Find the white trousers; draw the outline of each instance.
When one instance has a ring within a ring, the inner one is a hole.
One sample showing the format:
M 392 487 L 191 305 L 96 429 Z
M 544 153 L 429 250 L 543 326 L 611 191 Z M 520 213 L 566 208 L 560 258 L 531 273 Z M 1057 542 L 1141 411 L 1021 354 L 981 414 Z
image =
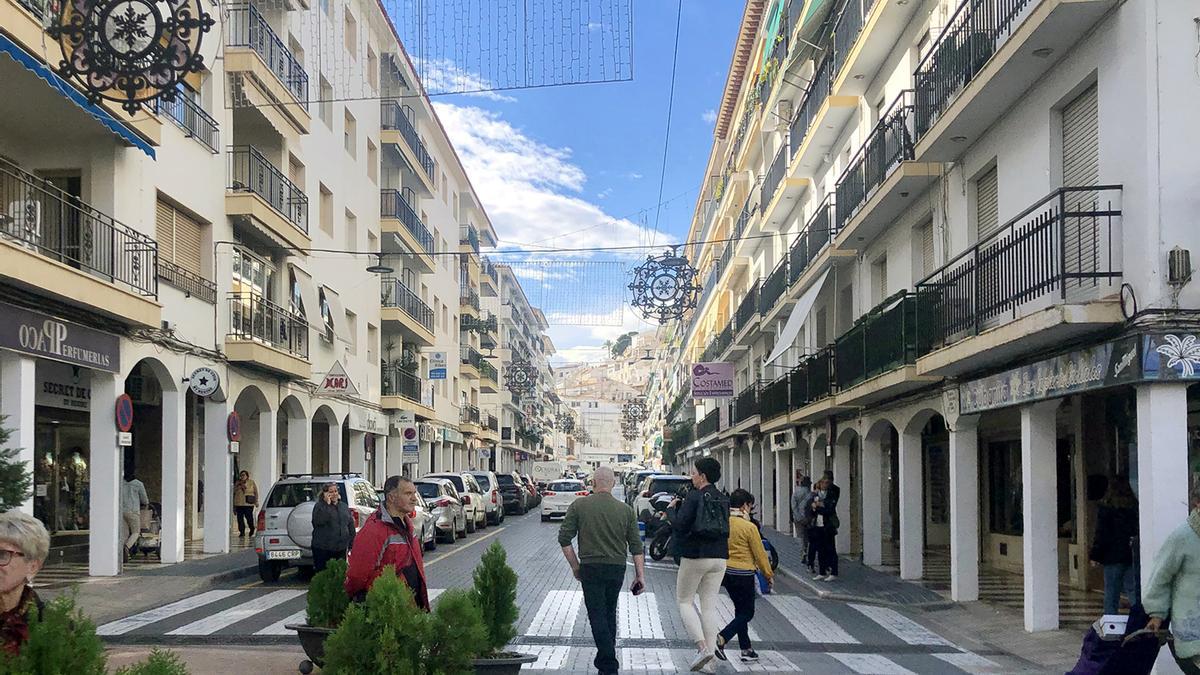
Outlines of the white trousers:
M 140 534 L 141 522 L 141 516 L 140 512 L 122 512 L 122 518 L 123 530 L 127 533 L 124 544 L 124 548 L 128 549 L 136 543 Z
M 677 580 L 676 597 L 684 625 L 693 641 L 698 644 L 703 643 L 706 651 L 711 652 L 715 649 L 717 634 L 720 630 L 716 609 L 719 591 L 726 570 L 727 560 L 719 558 L 681 558 Z M 698 614 L 692 600 L 699 594 L 700 610 Z

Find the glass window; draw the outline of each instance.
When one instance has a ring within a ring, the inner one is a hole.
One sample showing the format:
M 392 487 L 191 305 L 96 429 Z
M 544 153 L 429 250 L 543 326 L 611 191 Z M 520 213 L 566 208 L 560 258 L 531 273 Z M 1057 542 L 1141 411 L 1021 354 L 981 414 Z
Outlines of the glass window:
M 576 492 L 585 490 L 583 483 L 578 481 L 558 481 L 550 483 L 548 489 L 549 491 L 556 492 Z
M 647 488 L 651 495 L 661 492 L 666 492 L 675 493 L 687 485 L 690 485 L 690 479 L 683 477 L 670 478 L 664 477 L 659 478 L 653 478 L 649 480 Z
M 508 474 L 499 474 L 497 477 L 498 481 L 501 486 L 511 486 L 516 484 L 516 480 L 512 475 Z
M 315 482 L 281 484 L 274 486 L 266 502 L 266 508 L 290 508 L 309 501 L 315 501 L 321 490 L 324 482 Z M 337 483 L 340 497 L 344 502 L 347 498 L 346 487 L 344 483 Z
M 998 534 L 1021 536 L 1023 531 L 1021 458 L 1020 442 L 1016 440 L 989 442 L 987 448 L 988 473 L 989 523 L 991 532 Z
M 437 484 L 433 483 L 418 482 L 416 485 L 418 492 L 421 496 L 427 499 L 436 499 L 442 495 L 441 487 Z
M 476 479 L 479 486 L 486 491 L 490 491 L 492 488 L 490 477 L 488 473 L 475 473 L 471 475 Z
M 304 316 L 305 314 L 300 286 L 294 271 L 289 270 L 290 300 L 292 312 Z
M 438 477 L 449 481 L 456 489 L 460 493 L 466 491 L 467 489 L 464 485 L 462 477 L 457 475 L 451 475 L 449 476 L 440 476 Z
M 369 482 L 360 480 L 354 482 L 355 498 L 356 504 L 373 508 L 378 508 L 380 504 L 376 492 Z
M 323 339 L 328 342 L 333 342 L 334 331 L 333 318 L 331 309 L 323 288 L 319 290 L 319 299 L 321 316 L 325 329 L 322 335 Z

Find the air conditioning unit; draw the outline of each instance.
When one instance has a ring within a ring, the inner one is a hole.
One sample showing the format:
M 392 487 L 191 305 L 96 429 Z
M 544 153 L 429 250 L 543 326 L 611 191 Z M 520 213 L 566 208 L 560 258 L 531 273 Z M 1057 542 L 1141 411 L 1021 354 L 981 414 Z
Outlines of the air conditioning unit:
M 781 451 L 793 449 L 796 445 L 795 432 L 793 428 L 788 430 L 777 432 L 771 434 L 771 447 L 772 451 Z

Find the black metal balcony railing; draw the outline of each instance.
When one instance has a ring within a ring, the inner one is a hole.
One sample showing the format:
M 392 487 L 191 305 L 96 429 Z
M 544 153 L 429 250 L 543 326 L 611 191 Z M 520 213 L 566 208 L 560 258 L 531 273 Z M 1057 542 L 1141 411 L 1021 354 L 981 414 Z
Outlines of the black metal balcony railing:
M 1056 294 L 1062 301 L 1103 286 L 1118 286 L 1121 278 L 1120 254 L 1114 250 L 1122 238 L 1119 229 L 1121 215 L 1121 185 L 1066 187 L 1056 190 L 1006 223 L 995 234 L 968 249 L 916 285 L 918 323 L 921 331 L 918 350 L 921 355 L 979 333 L 988 322 L 1007 314 L 1015 319 L 1024 304 Z
M 414 113 L 411 107 L 400 104 L 397 100 L 381 100 L 381 125 L 383 130 L 394 130 L 399 132 L 416 157 L 419 164 L 430 180 L 434 180 L 435 170 L 435 164 L 433 159 L 419 135 L 413 122 Z
M 476 290 L 469 288 L 460 288 L 460 305 L 470 307 L 476 311 L 480 311 L 480 298 L 479 294 Z
M 788 374 L 785 375 L 769 383 L 763 387 L 761 395 L 760 412 L 762 419 L 767 420 L 785 414 L 789 411 L 789 383 Z
M 719 410 L 713 409 L 696 425 L 696 435 L 697 439 L 701 439 L 716 433 L 719 429 Z
M 740 303 L 736 315 L 736 324 L 739 331 L 744 330 L 754 319 L 758 315 L 759 309 L 759 285 L 757 281 L 749 290 Z
M 720 358 L 731 345 L 733 341 L 733 329 L 732 325 L 727 325 L 725 329 L 715 337 L 715 351 L 714 358 Z
M 494 432 L 499 432 L 499 421 L 497 417 L 489 413 L 486 417 L 486 428 Z
M 188 96 L 182 93 L 177 93 L 174 101 L 168 101 L 161 98 L 158 102 L 159 112 L 164 112 L 182 129 L 191 137 L 206 146 L 215 154 L 218 150 L 218 122 L 202 108 L 198 103 Z
M 244 292 L 229 294 L 230 320 L 229 337 L 240 340 L 251 340 L 264 343 L 298 358 L 307 360 L 309 351 L 308 324 L 305 317 L 273 303 L 257 293 Z
M 875 4 L 876 0 L 848 0 L 842 6 L 834 28 L 832 41 L 833 45 L 831 55 L 833 60 L 832 71 L 833 78 L 837 78 L 845 64 L 854 44 L 862 30 L 867 16 Z
M 481 425 L 481 414 L 480 410 L 476 405 L 464 404 L 460 409 L 460 422 L 466 424 Z
M 434 251 L 433 237 L 421 219 L 406 194 L 394 189 L 382 189 L 381 194 L 381 217 L 399 220 L 427 254 Z
M 850 330 L 837 339 L 835 346 L 835 369 L 837 386 L 841 389 L 846 389 L 871 378 L 915 361 L 917 348 L 916 309 L 916 297 L 906 291 L 901 291 L 887 299 L 859 319 Z
M 833 393 L 834 345 L 828 345 L 815 353 L 804 358 L 789 374 L 789 407 L 794 410 L 827 397 Z
M 480 252 L 480 242 L 478 232 L 475 227 L 463 224 L 460 228 L 460 244 L 467 245 L 477 254 Z
M 789 47 L 789 32 L 781 26 L 766 62 L 760 72 L 758 84 L 758 100 L 765 104 L 769 101 L 775 85 L 779 78 L 781 72 L 784 68 Z
M 496 264 L 487 258 L 485 257 L 481 259 L 481 269 L 483 276 L 491 279 L 494 283 L 498 283 L 498 272 L 496 268 Z
M 770 204 L 783 180 L 787 170 L 789 160 L 791 156 L 788 145 L 785 141 L 778 150 L 763 178 L 760 197 L 760 205 L 765 211 Z
M 732 238 L 736 240 L 740 239 L 748 227 L 750 221 L 757 209 L 752 205 L 750 196 L 748 196 L 735 223 Z M 727 246 L 725 257 L 732 257 L 733 246 Z
M 828 98 L 832 85 L 832 79 L 830 73 L 832 66 L 831 57 L 827 55 L 815 69 L 813 78 L 803 100 L 791 122 L 789 130 L 789 142 L 790 156 L 794 158 L 805 140 L 815 118 L 821 107 Z
M 0 223 L 0 235 L 53 260 L 144 296 L 158 297 L 158 245 L 154 239 L 120 222 L 65 192 L 50 182 L 26 172 L 0 157 Z
M 480 333 L 482 335 L 488 333 L 495 333 L 498 328 L 497 320 L 495 315 L 490 315 L 485 318 L 479 318 L 469 315 L 462 315 L 460 318 L 460 331 L 468 331 Z
M 482 379 L 488 380 L 494 383 L 498 383 L 498 372 L 495 366 L 486 360 L 481 358 L 477 366 Z
M 159 279 L 183 291 L 189 295 L 209 304 L 216 304 L 217 294 L 216 284 L 177 265 L 160 259 L 157 266 Z
M 903 160 L 913 160 L 912 111 L 913 90 L 906 90 L 899 95 L 879 121 L 839 179 L 836 186 L 836 222 L 839 230 L 854 216 L 875 190 Z
M 759 313 L 766 316 L 775 306 L 779 299 L 787 290 L 789 286 L 788 265 L 788 256 L 784 256 L 778 265 L 767 277 L 763 282 L 759 295 Z
M 789 265 L 789 285 L 796 283 L 819 253 L 828 245 L 836 233 L 836 227 L 834 219 L 834 202 L 828 196 L 811 216 L 804 230 L 798 234 L 789 251 L 788 259 Z
M 303 65 L 298 61 L 254 5 L 249 4 L 244 6 L 230 8 L 225 28 L 228 38 L 228 47 L 247 47 L 254 50 L 300 105 L 307 105 L 309 80 Z
M 229 148 L 229 188 L 236 192 L 250 192 L 260 196 L 279 212 L 301 232 L 308 233 L 308 199 L 304 191 L 290 180 L 258 150 L 252 146 L 234 146 Z
M 505 426 L 501 428 L 501 441 L 513 441 L 513 428 L 509 426 Z
M 467 345 L 463 345 L 460 349 L 460 358 L 462 364 L 469 365 L 479 369 L 485 362 L 482 355 L 475 349 Z
M 973 0 L 964 0 L 957 8 L 932 46 L 918 65 L 915 74 L 915 99 L 914 126 L 915 138 L 920 139 L 987 63 L 994 53 L 999 42 L 1010 35 L 1016 24 L 1016 19 L 1032 0 L 996 0 L 984 3 Z
M 381 306 L 398 308 L 422 325 L 427 331 L 434 332 L 434 311 L 415 293 L 404 284 L 401 279 L 389 276 L 384 276 L 381 282 Z
M 39 19 L 44 19 L 46 11 L 47 0 L 19 0 L 20 4 L 31 12 Z
M 754 383 L 742 390 L 735 399 L 733 407 L 733 424 L 739 424 L 754 416 L 759 415 L 759 401 L 760 387 L 758 383 Z
M 415 374 L 397 366 L 382 368 L 381 388 L 383 396 L 398 396 L 417 403 L 421 403 L 421 397 L 423 386 L 423 380 Z

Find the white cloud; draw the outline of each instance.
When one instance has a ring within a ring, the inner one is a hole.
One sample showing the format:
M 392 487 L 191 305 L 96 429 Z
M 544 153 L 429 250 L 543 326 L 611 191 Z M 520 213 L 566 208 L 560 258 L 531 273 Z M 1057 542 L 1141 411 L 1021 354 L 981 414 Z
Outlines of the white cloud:
M 416 64 L 426 90 L 435 93 L 462 93 L 466 96 L 473 96 L 501 102 L 515 102 L 515 98 L 494 91 L 495 85 L 477 74 L 466 71 L 448 59 L 423 60 L 417 59 Z
M 597 194 L 597 198 L 601 199 L 605 199 L 611 195 L 613 191 L 612 188 L 606 188 L 606 189 Z
M 630 172 L 626 174 L 626 178 L 633 180 L 639 180 L 644 177 L 642 173 L 636 172 Z
M 705 111 L 702 115 L 703 121 L 709 124 L 714 124 L 717 119 L 717 113 L 715 109 L 710 109 Z
M 552 360 L 557 365 L 574 362 L 593 362 L 602 360 L 607 356 L 602 344 L 607 340 L 615 340 L 623 334 L 633 331 L 645 331 L 658 325 L 641 320 L 632 308 L 614 309 L 613 325 L 597 326 L 576 326 L 552 324 L 548 332 L 558 350 Z

